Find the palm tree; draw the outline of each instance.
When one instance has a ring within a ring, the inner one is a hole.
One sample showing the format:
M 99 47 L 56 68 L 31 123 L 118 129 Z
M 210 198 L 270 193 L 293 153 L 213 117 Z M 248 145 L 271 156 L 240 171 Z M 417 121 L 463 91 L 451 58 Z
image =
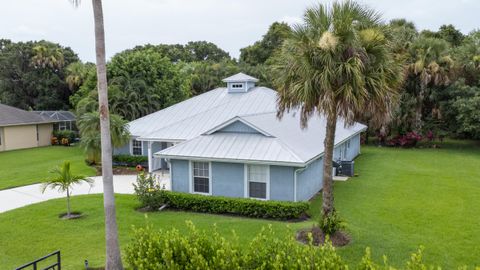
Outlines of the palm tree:
M 415 118 L 414 127 L 417 131 L 421 131 L 423 122 L 422 119 L 423 106 L 425 98 L 428 94 L 429 86 L 446 86 L 452 81 L 454 62 L 448 54 L 448 50 L 449 46 L 447 42 L 443 40 L 435 38 L 427 38 L 423 37 L 416 40 L 412 45 L 410 54 L 412 58 L 411 62 L 408 67 L 408 75 L 414 80 L 413 93 L 412 93 L 416 98 Z M 418 82 L 419 87 L 416 87 Z
M 67 213 L 66 218 L 72 217 L 71 213 L 70 202 L 70 197 L 72 188 L 74 184 L 79 184 L 85 182 L 92 186 L 93 180 L 82 175 L 76 175 L 72 174 L 70 167 L 70 161 L 64 161 L 62 165 L 51 170 L 51 174 L 52 173 L 56 174 L 56 176 L 50 179 L 42 185 L 42 194 L 49 187 L 53 189 L 57 189 L 61 192 L 66 192 L 67 196 Z
M 88 112 L 80 116 L 77 122 L 78 127 L 81 137 L 80 145 L 83 147 L 89 161 L 93 164 L 98 164 L 101 153 L 101 144 L 100 123 L 100 116 L 98 112 Z M 115 147 L 120 147 L 129 142 L 130 138 L 127 121 L 120 117 L 119 115 L 111 114 L 110 117 L 110 122 L 111 144 Z
M 286 39 L 274 60 L 275 83 L 278 89 L 278 115 L 280 119 L 285 111 L 300 109 L 302 127 L 306 128 L 308 119 L 315 114 L 326 115 L 326 134 L 324 142 L 323 184 L 322 191 L 323 198 L 322 209 L 323 218 L 327 218 L 334 213 L 332 171 L 332 163 L 336 125 L 338 117 L 344 118 L 346 125 L 350 125 L 366 112 L 374 112 L 372 121 L 389 121 L 392 104 L 397 100 L 399 86 L 402 80 L 402 65 L 395 60 L 391 52 L 386 28 L 380 22 L 380 17 L 375 11 L 351 1 L 335 2 L 330 6 L 319 5 L 306 10 L 303 24 L 294 26 L 291 36 Z
M 104 198 L 105 224 L 106 244 L 106 259 L 105 270 L 119 270 L 123 269 L 118 238 L 118 229 L 116 221 L 116 214 L 113 181 L 112 154 L 112 149 L 110 131 L 110 123 L 108 101 L 106 63 L 104 26 L 102 0 L 92 0 L 94 19 L 96 56 L 97 78 L 101 134 L 102 169 Z M 70 0 L 75 5 L 79 4 L 81 0 Z

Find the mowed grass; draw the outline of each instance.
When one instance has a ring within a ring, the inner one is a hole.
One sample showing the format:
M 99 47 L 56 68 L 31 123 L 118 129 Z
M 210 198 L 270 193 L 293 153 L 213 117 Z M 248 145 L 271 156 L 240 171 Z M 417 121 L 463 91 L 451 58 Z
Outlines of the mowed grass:
M 421 245 L 425 246 L 424 258 L 427 263 L 442 266 L 445 270 L 464 265 L 471 267 L 480 265 L 480 165 L 480 149 L 477 144 L 468 142 L 452 142 L 444 144 L 441 149 L 404 149 L 380 148 L 371 146 L 362 148 L 362 154 L 355 163 L 359 176 L 344 182 L 335 182 L 335 201 L 337 209 L 347 224 L 347 228 L 353 239 L 349 246 L 337 250 L 354 270 L 368 246 L 372 249 L 374 259 L 379 263 L 383 262 L 382 255 L 386 255 L 390 263 L 401 268 L 411 254 Z M 64 269 L 82 269 L 84 260 L 88 259 L 91 266 L 102 266 L 104 259 L 104 230 L 102 200 L 101 195 L 76 196 L 72 200 L 74 210 L 84 212 L 87 216 L 81 219 L 66 221 L 58 219 L 58 214 L 65 211 L 65 199 L 53 200 L 0 214 L 0 264 L 2 268 L 9 269 L 58 249 L 62 251 Z M 133 195 L 117 195 L 118 219 L 121 245 L 124 249 L 130 240 L 133 225 L 142 226 L 149 223 L 158 228 L 177 228 L 184 231 L 186 220 L 191 220 L 198 228 L 211 231 L 214 224 L 222 235 L 230 239 L 234 229 L 242 244 L 246 244 L 265 226 L 271 224 L 279 234 L 293 234 L 297 229 L 311 226 L 317 218 L 321 202 L 319 198 L 312 202 L 311 212 L 314 216 L 311 221 L 293 223 L 203 214 L 169 211 L 145 214 L 135 211 L 138 203 Z
M 84 161 L 85 157 L 80 147 L 49 146 L 43 147 L 0 152 L 0 190 L 20 186 L 42 182 L 52 175 L 48 172 L 54 167 L 59 165 L 65 160 L 71 161 L 71 165 L 72 171 L 76 174 L 81 174 L 87 176 L 95 175 L 95 169 L 86 165 Z

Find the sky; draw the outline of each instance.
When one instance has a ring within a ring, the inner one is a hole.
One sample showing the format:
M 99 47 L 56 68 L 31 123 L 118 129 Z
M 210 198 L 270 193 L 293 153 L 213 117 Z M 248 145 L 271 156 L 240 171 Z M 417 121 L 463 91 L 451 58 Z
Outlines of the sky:
M 114 54 L 137 45 L 167 43 L 165 44 L 185 43 L 189 41 L 204 40 L 212 42 L 228 52 L 233 57 L 238 58 L 241 48 L 252 44 L 265 34 L 270 24 L 276 21 L 283 21 L 291 24 L 300 22 L 305 9 L 317 3 L 328 3 L 332 1 L 304 0 L 103 0 L 104 9 L 107 57 L 110 58 Z M 93 62 L 95 58 L 92 3 L 88 0 L 81 1 L 81 5 L 76 8 L 67 0 L 0 0 L 0 37 L 18 41 L 39 40 L 43 39 L 55 42 L 72 48 L 82 60 Z M 418 29 L 428 29 L 435 30 L 443 24 L 452 24 L 465 34 L 479 27 L 478 13 L 480 9 L 480 0 L 404 0 L 398 1 L 388 0 L 364 0 L 359 2 L 372 7 L 382 14 L 385 21 L 396 18 L 405 18 L 415 23 Z

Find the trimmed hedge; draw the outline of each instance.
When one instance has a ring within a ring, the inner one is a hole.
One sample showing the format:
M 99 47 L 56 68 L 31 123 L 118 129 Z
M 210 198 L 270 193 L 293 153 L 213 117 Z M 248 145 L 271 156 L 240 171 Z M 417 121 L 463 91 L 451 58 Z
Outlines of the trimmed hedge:
M 175 192 L 163 190 L 155 179 L 149 175 L 141 173 L 137 177 L 137 182 L 134 186 L 137 196 L 143 207 L 147 207 L 151 209 L 157 209 L 166 204 L 171 208 L 181 210 L 217 214 L 227 214 L 258 218 L 275 219 L 286 220 L 303 218 L 307 216 L 306 212 L 310 205 L 306 202 L 263 201 L 254 199 L 221 197 L 219 196 L 212 196 Z
M 115 166 L 122 166 L 135 167 L 135 166 L 140 164 L 140 165 L 144 166 L 148 164 L 148 157 L 144 156 L 123 155 L 113 155 L 113 157 L 112 158 Z

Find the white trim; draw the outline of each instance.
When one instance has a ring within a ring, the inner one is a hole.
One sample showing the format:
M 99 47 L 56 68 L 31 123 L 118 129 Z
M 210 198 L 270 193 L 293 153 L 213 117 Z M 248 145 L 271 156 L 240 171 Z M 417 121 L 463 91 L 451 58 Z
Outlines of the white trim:
M 152 147 L 152 142 L 149 141 L 148 144 L 148 164 L 149 168 L 148 169 L 150 174 L 153 170 L 153 164 Z M 144 143 L 142 142 L 141 142 L 142 144 Z M 143 149 L 143 144 L 142 147 Z
M 206 195 L 212 195 L 213 186 L 212 185 L 212 167 L 211 162 L 207 161 L 202 161 L 198 160 L 200 161 L 189 161 L 189 193 L 195 194 Z M 201 162 L 208 163 L 209 173 L 208 181 L 209 179 L 209 192 L 207 193 L 199 192 L 195 192 L 193 187 L 194 183 L 193 177 L 194 179 L 193 170 L 193 162 Z
M 244 197 L 247 198 L 261 200 L 270 200 L 270 192 L 271 194 L 270 187 L 270 180 L 271 182 L 270 175 L 270 165 L 261 165 L 259 166 L 263 166 L 267 167 L 266 172 L 266 198 L 258 198 L 250 197 L 249 192 L 249 182 L 250 182 L 248 178 L 248 165 L 254 165 L 258 166 L 260 165 L 258 164 L 245 164 L 244 167 Z M 254 182 L 256 181 L 251 181 Z
M 239 121 L 253 129 L 254 129 L 263 135 L 269 137 L 275 137 L 265 131 L 252 124 L 246 120 L 238 116 L 236 116 L 226 121 L 203 133 L 202 135 L 210 135 L 217 131 L 218 131 L 227 126 L 234 123 L 234 122 Z
M 215 158 L 195 157 L 189 156 L 167 155 L 158 154 L 158 152 L 153 155 L 157 157 L 172 159 L 187 160 L 201 161 L 218 162 L 241 163 L 253 164 L 262 165 L 275 165 L 282 166 L 303 167 L 307 165 L 305 163 L 297 162 L 282 162 L 255 160 L 237 159 Z
M 244 198 L 248 198 L 248 164 L 244 163 Z

